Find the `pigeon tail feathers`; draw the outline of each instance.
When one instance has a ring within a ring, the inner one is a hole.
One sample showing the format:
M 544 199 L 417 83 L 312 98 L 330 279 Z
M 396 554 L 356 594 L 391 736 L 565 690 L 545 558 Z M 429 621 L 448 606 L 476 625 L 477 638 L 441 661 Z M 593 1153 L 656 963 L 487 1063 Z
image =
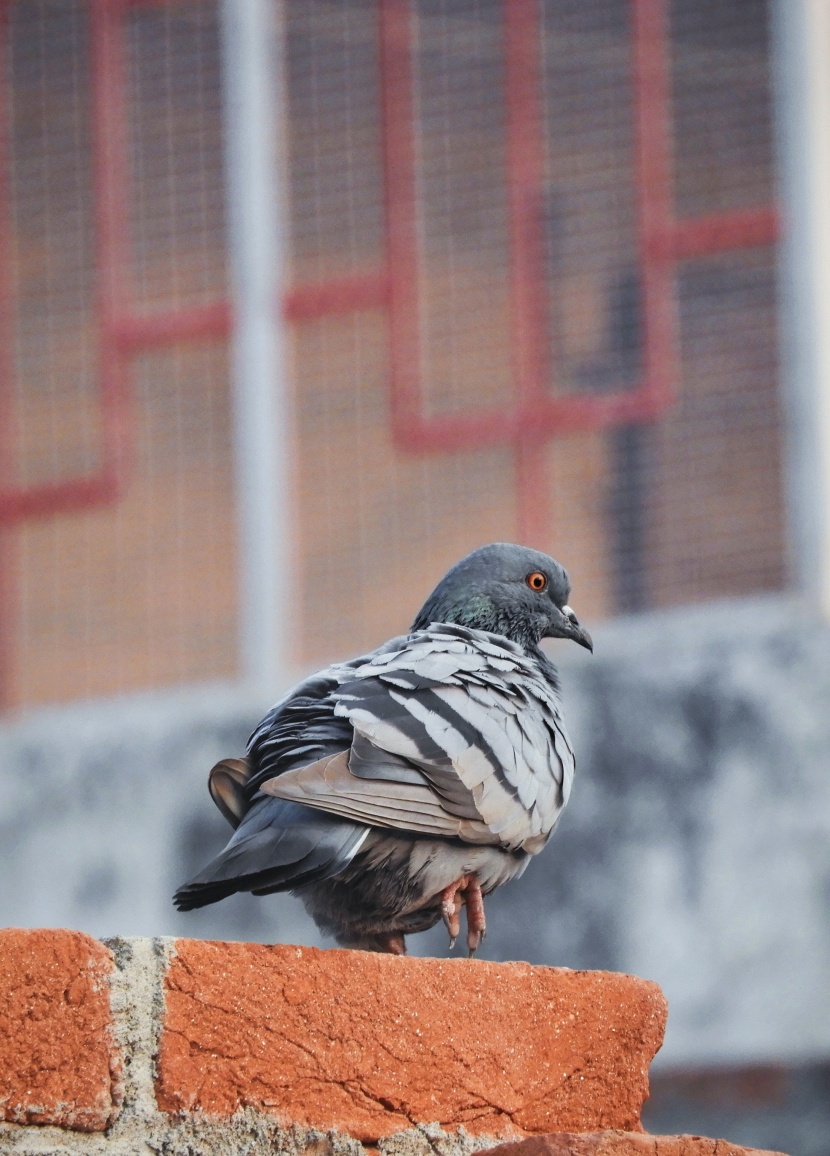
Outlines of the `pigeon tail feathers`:
M 185 911 L 208 905 L 239 891 L 249 891 L 260 894 L 289 890 L 306 883 L 327 878 L 343 870 L 358 851 L 368 832 L 367 826 L 314 810 L 301 804 L 273 798 L 261 798 L 254 803 L 225 849 L 191 880 L 176 891 L 173 899 L 178 910 Z

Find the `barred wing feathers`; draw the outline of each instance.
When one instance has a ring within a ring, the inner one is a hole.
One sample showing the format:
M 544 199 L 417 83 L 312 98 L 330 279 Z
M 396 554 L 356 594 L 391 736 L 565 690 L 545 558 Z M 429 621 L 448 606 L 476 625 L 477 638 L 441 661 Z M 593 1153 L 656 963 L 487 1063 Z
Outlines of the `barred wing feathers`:
M 390 648 L 394 649 L 405 640 L 403 636 L 391 640 L 375 652 L 333 665 L 312 675 L 288 692 L 268 713 L 255 729 L 249 741 L 247 757 L 252 773 L 246 784 L 249 800 L 253 800 L 258 789 L 268 780 L 327 756 L 348 749 L 353 739 L 353 729 L 347 718 L 335 715 L 335 694 L 339 686 L 352 679 L 354 670 Z
M 507 639 L 462 627 L 434 624 L 353 665 L 331 695 L 336 719 L 347 720 L 355 734 L 348 754 L 328 755 L 260 784 L 260 790 L 372 825 L 461 838 L 466 842 L 497 844 L 509 849 L 539 850 L 551 833 L 568 798 L 574 767 L 573 752 L 563 727 L 556 692 L 535 661 Z

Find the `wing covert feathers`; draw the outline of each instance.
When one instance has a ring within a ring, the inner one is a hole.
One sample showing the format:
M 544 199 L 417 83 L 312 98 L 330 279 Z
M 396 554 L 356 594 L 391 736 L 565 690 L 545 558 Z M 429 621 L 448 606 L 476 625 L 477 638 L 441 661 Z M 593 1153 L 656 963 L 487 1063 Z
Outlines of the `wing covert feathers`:
M 265 793 L 286 800 L 298 802 L 355 821 L 378 827 L 406 830 L 421 834 L 463 838 L 467 842 L 496 844 L 499 840 L 480 823 L 473 823 L 448 814 L 425 778 L 421 786 L 409 781 L 380 780 L 374 779 L 370 782 L 351 774 L 348 751 L 338 755 L 322 759 L 304 768 L 289 772 L 264 784 L 261 789 Z
M 568 798 L 574 767 L 573 752 L 562 722 L 555 684 L 537 660 L 507 639 L 458 626 L 435 624 L 426 629 L 392 641 L 374 654 L 327 670 L 325 693 L 315 698 L 316 734 L 329 742 L 317 742 L 316 757 L 298 766 L 297 751 L 292 751 L 281 772 L 271 764 L 271 776 L 255 775 L 260 791 L 369 825 L 458 838 L 470 843 L 497 844 L 508 849 L 539 850 L 553 829 Z M 253 738 L 266 750 L 269 741 L 261 726 Z M 291 696 L 279 707 L 291 710 Z

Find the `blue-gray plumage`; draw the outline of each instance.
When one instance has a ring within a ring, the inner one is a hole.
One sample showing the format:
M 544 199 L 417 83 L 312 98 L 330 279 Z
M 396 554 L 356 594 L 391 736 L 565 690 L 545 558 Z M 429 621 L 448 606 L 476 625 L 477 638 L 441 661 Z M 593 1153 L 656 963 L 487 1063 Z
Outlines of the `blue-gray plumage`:
M 224 759 L 211 772 L 209 788 L 216 804 L 237 830 L 223 852 L 174 896 L 180 910 L 196 908 L 243 890 L 261 894 L 288 889 L 300 896 L 321 930 L 345 946 L 403 953 L 406 934 L 430 928 L 443 916 L 453 941 L 458 933 L 461 905 L 466 904 L 469 950 L 474 953 L 484 932 L 483 896 L 520 873 L 549 839 L 567 802 L 574 771 L 574 754 L 562 723 L 556 669 L 538 646 L 543 637 L 569 638 L 592 650 L 591 640 L 567 604 L 570 586 L 566 571 L 548 555 L 501 542 L 474 551 L 449 571 L 424 604 L 410 631 L 363 657 L 334 665 L 301 683 L 270 711 L 251 736 L 246 759 Z

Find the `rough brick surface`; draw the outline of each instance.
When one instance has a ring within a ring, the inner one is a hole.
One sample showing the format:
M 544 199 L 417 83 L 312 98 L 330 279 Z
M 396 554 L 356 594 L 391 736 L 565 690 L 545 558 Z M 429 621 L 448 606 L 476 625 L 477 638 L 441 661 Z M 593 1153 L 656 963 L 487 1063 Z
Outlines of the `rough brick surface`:
M 507 1143 L 488 1150 L 487 1156 L 781 1156 L 781 1153 L 769 1153 L 740 1146 L 724 1140 L 718 1140 L 692 1135 L 659 1136 L 613 1130 L 590 1133 L 556 1133 L 534 1137 L 518 1142 Z
M 507 1137 L 561 1130 L 638 1129 L 650 1061 L 663 1039 L 666 1003 L 657 985 L 628 976 L 476 961 L 401 958 L 346 951 L 179 940 L 166 977 L 166 1011 L 155 1087 L 160 1109 L 170 1112 L 194 1110 L 224 1116 L 246 1106 L 272 1112 L 286 1122 L 323 1129 L 336 1128 L 368 1143 L 414 1125 L 436 1122 L 448 1130 L 462 1124 L 471 1134 Z
M 117 1054 L 113 1040 L 107 980 L 112 966 L 111 954 L 103 945 L 78 931 L 4 930 L 0 932 L 0 992 L 0 1119 L 18 1123 L 56 1124 L 69 1129 L 89 1132 L 104 1130 L 113 1119 L 119 1095 Z

